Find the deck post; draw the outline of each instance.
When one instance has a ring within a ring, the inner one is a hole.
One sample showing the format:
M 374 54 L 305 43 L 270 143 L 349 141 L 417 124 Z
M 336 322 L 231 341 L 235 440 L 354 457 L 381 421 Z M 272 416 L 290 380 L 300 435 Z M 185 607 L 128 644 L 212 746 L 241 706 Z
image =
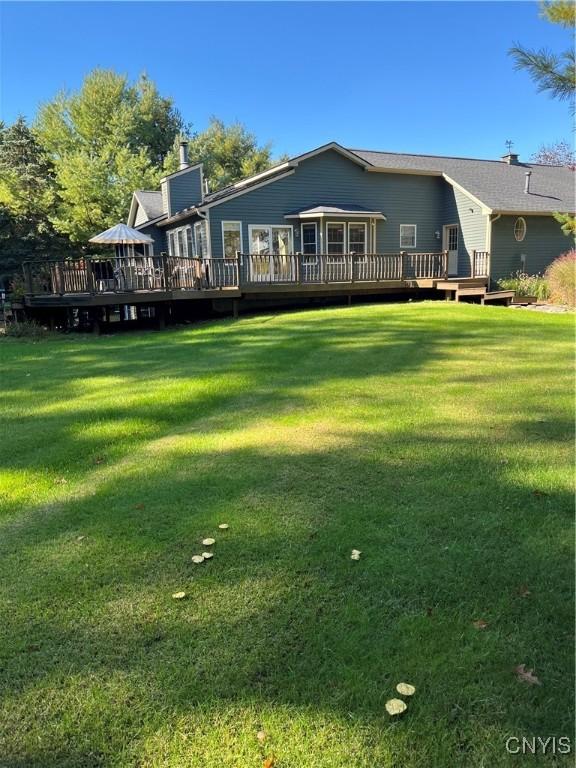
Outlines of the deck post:
M 350 256 L 350 283 L 354 283 L 355 278 L 354 277 L 354 261 L 355 253 L 351 251 Z
M 471 278 L 475 278 L 476 274 L 476 256 L 477 252 L 475 248 L 472 253 Z
M 171 287 L 170 284 L 170 278 L 167 261 L 167 257 L 165 253 L 161 253 L 160 258 L 161 258 L 162 270 L 164 286 L 165 291 L 169 291 Z
M 405 260 L 406 252 L 401 250 L 400 255 L 400 279 L 402 282 L 405 278 Z
M 85 259 L 86 271 L 87 290 L 92 296 L 95 292 L 95 287 L 94 278 L 91 260 L 88 258 Z
M 242 259 L 242 255 L 240 251 L 236 251 L 236 285 L 239 289 L 241 282 L 241 271 Z
M 234 298 L 232 302 L 233 316 L 234 319 L 238 319 L 239 315 L 239 306 L 238 299 Z
M 302 282 L 302 253 L 297 251 L 296 256 L 295 264 L 296 270 L 296 281 L 299 286 Z
M 444 279 L 447 279 L 448 275 L 448 250 L 444 250 L 443 253 L 443 275 Z

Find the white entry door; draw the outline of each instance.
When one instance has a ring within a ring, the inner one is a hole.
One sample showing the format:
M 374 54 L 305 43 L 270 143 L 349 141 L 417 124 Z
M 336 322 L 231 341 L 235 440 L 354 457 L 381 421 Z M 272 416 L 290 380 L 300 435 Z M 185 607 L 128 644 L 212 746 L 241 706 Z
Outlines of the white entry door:
M 448 275 L 457 275 L 458 271 L 458 224 L 453 225 L 445 225 L 443 228 L 443 250 L 448 251 Z

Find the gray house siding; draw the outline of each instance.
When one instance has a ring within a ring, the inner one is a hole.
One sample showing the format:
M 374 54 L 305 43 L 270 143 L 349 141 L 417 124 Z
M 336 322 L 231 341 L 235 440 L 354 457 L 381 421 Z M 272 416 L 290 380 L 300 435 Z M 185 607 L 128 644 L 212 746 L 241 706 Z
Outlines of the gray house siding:
M 481 251 L 486 250 L 486 240 L 488 221 L 487 215 L 483 213 L 479 205 L 450 184 L 445 183 L 445 191 L 443 217 L 445 225 L 454 224 L 459 224 L 458 251 L 458 275 L 463 277 L 470 276 L 472 260 L 474 250 Z
M 166 239 L 165 232 L 161 229 L 154 225 L 148 225 L 150 226 L 139 227 L 139 231 L 153 239 L 153 250 L 155 255 L 158 255 L 163 252 L 166 252 Z
M 248 225 L 294 225 L 294 250 L 301 251 L 299 219 L 285 219 L 286 214 L 296 210 L 321 204 L 358 205 L 384 213 L 388 220 L 377 222 L 377 250 L 381 252 L 399 252 L 400 224 L 417 224 L 417 245 L 414 251 L 436 251 L 442 248 L 434 233 L 442 226 L 443 182 L 439 177 L 365 172 L 361 167 L 334 151 L 327 151 L 301 162 L 293 174 L 213 207 L 210 211 L 212 256 L 222 256 L 222 221 L 242 221 L 243 248 L 249 250 Z
M 522 242 L 515 241 L 514 228 L 517 216 L 503 216 L 492 223 L 491 256 L 491 278 L 497 280 L 521 269 L 530 274 L 543 273 L 549 264 L 561 254 L 573 247 L 574 240 L 564 235 L 558 223 L 550 216 L 524 216 L 526 223 L 526 235 Z M 525 256 L 524 263 L 521 255 Z
M 201 203 L 202 199 L 202 180 L 201 167 L 196 168 L 192 168 L 186 172 L 167 179 L 169 215 L 173 215 L 188 207 Z
M 142 206 L 138 204 L 134 221 L 134 226 L 137 226 L 145 222 L 148 218 L 146 213 Z

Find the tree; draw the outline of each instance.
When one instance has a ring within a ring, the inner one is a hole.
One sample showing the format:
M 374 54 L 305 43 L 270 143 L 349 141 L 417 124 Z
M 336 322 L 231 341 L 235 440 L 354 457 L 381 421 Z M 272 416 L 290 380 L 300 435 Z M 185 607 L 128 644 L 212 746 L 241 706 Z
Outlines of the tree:
M 576 154 L 572 145 L 565 141 L 560 141 L 555 143 L 547 145 L 542 145 L 537 152 L 532 155 L 531 160 L 535 163 L 547 165 L 559 165 L 568 167 L 572 170 L 576 170 Z
M 139 188 L 156 188 L 162 175 L 162 164 L 173 151 L 174 141 L 186 127 L 170 99 L 160 96 L 155 85 L 144 75 L 132 86 L 124 76 L 111 71 L 96 69 L 86 77 L 79 91 L 73 94 L 61 93 L 40 109 L 35 125 L 35 133 L 53 165 L 57 198 L 56 210 L 52 217 L 55 227 L 75 242 L 84 243 L 95 233 L 125 218 L 133 191 Z
M 19 273 L 22 262 L 28 259 L 60 258 L 72 252 L 72 247 L 68 239 L 56 232 L 50 218 L 56 199 L 55 181 L 52 164 L 23 118 L 18 118 L 12 126 L 0 125 L 0 283 L 7 285 Z
M 576 88 L 576 66 L 574 48 L 567 50 L 560 54 L 555 54 L 546 49 L 532 50 L 516 45 L 509 51 L 515 60 L 515 69 L 524 69 L 528 71 L 532 78 L 537 84 L 539 91 L 547 91 L 555 98 L 569 101 L 573 113 Z M 549 2 L 544 2 L 541 7 L 543 16 L 551 22 L 573 30 L 576 22 L 576 5 L 570 0 L 553 0 Z
M 259 146 L 255 135 L 251 133 L 239 122 L 227 126 L 219 119 L 212 117 L 208 129 L 190 138 L 189 155 L 192 162 L 203 162 L 204 177 L 208 179 L 211 189 L 217 189 L 228 185 L 249 176 L 268 169 L 272 164 L 270 144 Z

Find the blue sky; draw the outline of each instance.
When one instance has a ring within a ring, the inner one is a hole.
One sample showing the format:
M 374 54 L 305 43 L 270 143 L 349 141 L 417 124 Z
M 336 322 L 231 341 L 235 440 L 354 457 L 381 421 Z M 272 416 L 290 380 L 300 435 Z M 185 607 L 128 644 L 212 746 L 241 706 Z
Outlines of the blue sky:
M 157 83 L 162 93 L 172 97 L 185 118 L 201 131 L 213 114 L 227 121 L 241 120 L 263 142 L 272 142 L 274 154 L 296 154 L 334 139 L 348 147 L 494 158 L 504 153 L 506 139 L 514 140 L 514 150 L 526 159 L 543 143 L 573 138 L 568 106 L 539 93 L 526 73 L 515 71 L 507 51 L 514 42 L 561 51 L 570 46 L 569 32 L 540 18 L 536 2 L 431 2 L 346 3 L 214 2 L 0 3 L 0 115 L 9 123 L 20 113 L 32 119 L 39 103 L 52 97 L 60 88 L 76 89 L 86 73 L 96 66 L 115 69 L 134 78 L 144 70 Z

